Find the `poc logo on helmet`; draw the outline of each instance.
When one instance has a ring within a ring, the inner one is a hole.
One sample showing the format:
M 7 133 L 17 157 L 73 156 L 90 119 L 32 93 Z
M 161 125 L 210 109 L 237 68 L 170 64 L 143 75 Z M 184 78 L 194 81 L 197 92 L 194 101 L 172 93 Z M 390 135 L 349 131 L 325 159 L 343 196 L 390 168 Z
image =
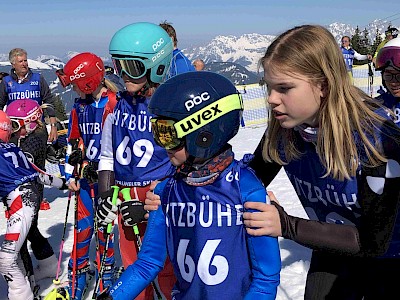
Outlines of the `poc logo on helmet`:
M 85 77 L 87 75 L 84 73 L 78 73 L 80 74 L 72 75 L 70 77 L 70 81 L 73 81 L 77 79 Z
M 160 38 L 156 43 L 152 45 L 152 47 L 153 51 L 157 51 L 157 50 L 160 46 L 164 44 L 164 39 L 162 38 Z
M 84 72 L 80 73 L 78 73 L 84 66 L 85 65 L 81 64 L 72 72 L 76 75 L 71 75 L 70 77 L 70 81 L 73 81 L 77 79 L 85 77 L 87 75 Z
M 154 62 L 164 54 L 164 50 L 161 50 L 161 51 L 156 54 L 156 55 L 152 57 L 152 62 Z
M 194 107 L 197 105 L 201 104 L 201 103 L 210 99 L 210 94 L 209 96 L 208 92 L 204 92 L 199 95 L 194 97 L 193 98 L 186 101 L 185 103 L 185 107 L 187 111 L 189 111 Z

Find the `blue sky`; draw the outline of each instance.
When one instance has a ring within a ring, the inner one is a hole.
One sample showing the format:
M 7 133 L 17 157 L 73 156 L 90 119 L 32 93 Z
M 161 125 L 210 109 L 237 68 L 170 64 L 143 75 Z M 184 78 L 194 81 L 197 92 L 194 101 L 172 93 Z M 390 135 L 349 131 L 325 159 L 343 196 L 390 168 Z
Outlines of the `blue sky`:
M 2 26 L 0 37 L 0 53 L 8 53 L 13 47 L 21 47 L 27 49 L 29 57 L 34 58 L 41 54 L 63 55 L 68 51 L 90 51 L 102 56 L 107 54 L 109 41 L 117 30 L 128 24 L 141 21 L 157 23 L 166 20 L 172 23 L 178 33 L 179 49 L 203 44 L 218 35 L 241 35 L 245 33 L 277 34 L 291 27 L 308 23 L 326 25 L 337 22 L 363 27 L 375 19 L 391 19 L 395 25 L 400 23 L 400 1 L 385 0 L 381 2 L 365 0 L 330 0 L 308 1 L 283 0 L 279 1 L 257 0 L 240 1 L 232 0 L 163 1 L 155 0 L 151 1 L 115 0 L 110 1 L 100 0 L 34 0 L 22 0 L 2 2 L 0 15 Z

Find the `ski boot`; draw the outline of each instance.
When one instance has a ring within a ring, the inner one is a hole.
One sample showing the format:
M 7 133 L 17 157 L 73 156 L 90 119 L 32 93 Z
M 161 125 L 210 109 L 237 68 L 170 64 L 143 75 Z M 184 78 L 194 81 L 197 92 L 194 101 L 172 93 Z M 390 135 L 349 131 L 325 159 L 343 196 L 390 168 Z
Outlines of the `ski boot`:
M 114 264 L 110 264 L 112 265 L 104 265 L 102 279 L 103 289 L 104 291 L 107 287 L 110 288 L 112 287 L 114 282 L 115 276 L 115 269 Z M 96 268 L 96 282 L 97 280 L 99 275 L 98 274 L 98 268 Z
M 73 278 L 73 271 L 70 267 L 68 270 L 68 281 L 69 279 L 68 293 L 70 297 L 71 300 L 79 300 L 83 299 L 87 290 L 89 282 L 91 275 L 88 273 L 92 272 L 89 265 L 77 270 L 74 281 Z M 73 281 L 75 284 L 75 294 L 73 298 L 72 287 Z

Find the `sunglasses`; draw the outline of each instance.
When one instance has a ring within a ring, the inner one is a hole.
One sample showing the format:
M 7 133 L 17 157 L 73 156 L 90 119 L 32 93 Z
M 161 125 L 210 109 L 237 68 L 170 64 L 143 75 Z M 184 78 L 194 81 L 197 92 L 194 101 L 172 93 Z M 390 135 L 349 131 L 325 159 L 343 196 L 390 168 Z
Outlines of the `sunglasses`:
M 19 130 L 24 126 L 30 124 L 31 122 L 35 122 L 38 120 L 42 117 L 42 110 L 40 109 L 38 109 L 35 111 L 30 115 L 23 119 L 21 119 L 11 118 L 11 122 L 12 128 L 13 133 L 18 131 Z
M 184 146 L 185 143 L 183 138 L 178 138 L 178 134 L 175 125 L 177 121 L 170 119 L 166 119 L 154 117 L 151 120 L 152 132 L 154 139 L 157 145 L 168 150 L 173 150 L 178 149 Z
M 380 69 L 386 67 L 390 65 L 396 68 L 400 68 L 400 52 L 398 47 L 388 46 L 390 47 L 385 47 L 380 49 L 379 53 L 378 53 L 375 65 L 376 69 Z
M 384 73 L 383 71 L 383 80 L 387 82 L 400 82 L 400 73 L 390 73 L 385 71 Z
M 141 78 L 145 75 L 147 71 L 146 62 L 142 59 L 137 57 L 133 58 L 134 57 L 128 58 L 129 57 L 119 58 L 113 57 L 112 60 L 116 71 L 119 76 L 122 77 L 123 73 L 124 73 L 133 79 L 137 79 Z

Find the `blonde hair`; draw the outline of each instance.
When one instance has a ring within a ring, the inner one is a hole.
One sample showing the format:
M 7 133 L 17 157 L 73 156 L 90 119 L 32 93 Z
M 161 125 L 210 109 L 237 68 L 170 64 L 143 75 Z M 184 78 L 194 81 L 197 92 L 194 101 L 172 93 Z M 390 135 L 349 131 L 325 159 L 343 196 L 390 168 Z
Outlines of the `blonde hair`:
M 114 93 L 117 93 L 119 90 L 116 84 L 110 80 L 106 78 L 104 78 L 104 85 L 103 83 L 104 87 L 105 87 L 109 90 Z
M 342 54 L 332 34 L 322 26 L 312 25 L 303 25 L 289 30 L 277 37 L 268 48 L 265 54 L 260 61 L 260 65 L 274 73 L 283 73 L 293 76 L 299 74 L 308 78 L 311 85 L 320 85 L 326 92 L 326 96 L 322 98 L 318 116 L 319 127 L 316 148 L 319 157 L 326 170 L 325 176 L 331 175 L 334 179 L 343 180 L 355 176 L 359 163 L 367 163 L 360 160 L 355 138 L 357 134 L 368 159 L 368 165 L 376 166 L 386 161 L 374 132 L 384 122 L 384 118 L 374 112 L 378 105 L 374 100 L 357 88 L 353 86 L 348 75 Z M 268 161 L 274 161 L 283 165 L 302 156 L 301 152 L 298 148 L 298 138 L 293 129 L 283 129 L 275 118 L 271 117 L 269 122 L 263 147 L 263 157 Z M 279 149 L 284 149 L 284 160 L 280 154 Z M 368 137 L 374 137 L 375 141 L 371 141 Z

